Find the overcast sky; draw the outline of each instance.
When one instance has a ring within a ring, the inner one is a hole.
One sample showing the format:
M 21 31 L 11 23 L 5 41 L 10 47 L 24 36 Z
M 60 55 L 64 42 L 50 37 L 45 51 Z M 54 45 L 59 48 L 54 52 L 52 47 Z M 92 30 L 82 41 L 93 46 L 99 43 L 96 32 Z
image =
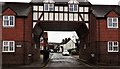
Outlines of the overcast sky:
M 75 32 L 71 31 L 73 32 L 59 32 L 61 31 L 57 32 L 49 31 L 48 36 L 48 42 L 61 42 L 63 40 L 61 39 L 68 38 L 72 38 L 72 36 L 76 35 L 77 36 Z M 101 4 L 114 5 L 118 5 L 118 3 L 120 0 L 88 0 L 90 3 L 95 4 Z M 32 0 L 0 0 L 0 1 L 5 2 L 30 2 Z
M 108 4 L 117 5 L 120 0 L 87 0 L 93 4 Z M 0 1 L 5 2 L 30 2 L 32 0 L 0 0 Z

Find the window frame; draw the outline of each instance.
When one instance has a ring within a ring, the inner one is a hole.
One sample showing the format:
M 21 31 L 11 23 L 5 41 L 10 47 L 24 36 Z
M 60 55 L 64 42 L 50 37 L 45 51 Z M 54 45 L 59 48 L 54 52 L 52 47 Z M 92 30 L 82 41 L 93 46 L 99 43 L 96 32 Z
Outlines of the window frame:
M 45 3 L 44 6 L 44 11 L 49 11 L 54 11 L 54 3 Z M 45 5 L 49 5 L 48 6 L 47 10 L 46 9 Z M 50 6 L 51 4 L 52 6 L 53 7 Z M 52 8 L 52 10 L 49 9 Z
M 69 12 L 78 12 L 78 4 L 72 3 L 70 3 L 69 6 Z M 77 10 L 75 10 L 75 5 L 77 5 Z M 71 11 L 70 9 L 72 8 L 74 10 Z M 72 7 L 71 6 L 72 4 Z
M 112 41 L 108 41 L 108 52 L 114 52 L 119 52 L 119 42 L 117 41 Z M 111 42 L 112 46 L 110 51 L 110 42 Z M 115 47 L 117 47 L 117 50 L 115 51 L 114 48 Z M 114 45 L 115 42 L 118 44 L 116 45 Z
M 15 25 L 15 16 L 11 15 L 10 16 L 6 15 L 4 15 L 3 18 L 3 25 L 1 26 L 6 27 L 14 27 Z M 11 19 L 10 19 L 12 16 L 13 20 L 12 18 L 13 25 L 9 24 L 11 23 Z M 5 25 L 5 21 L 8 21 L 8 25 Z M 8 19 L 5 19 L 6 16 Z
M 118 25 L 118 21 L 118 17 L 108 17 L 107 20 L 107 28 L 116 28 L 120 27 Z M 112 19 L 112 20 L 111 25 L 112 23 L 111 27 L 109 22 L 111 22 L 108 20 Z M 116 27 L 113 26 L 114 23 L 116 23 L 117 25 Z M 114 22 L 114 20 L 113 19 L 116 19 L 116 22 Z
M 2 52 L 15 52 L 15 41 L 3 41 Z M 10 42 L 14 43 L 13 44 L 13 49 L 14 50 L 10 51 Z M 8 47 L 8 51 L 4 51 L 4 47 Z M 5 42 L 7 42 L 7 45 L 5 45 Z

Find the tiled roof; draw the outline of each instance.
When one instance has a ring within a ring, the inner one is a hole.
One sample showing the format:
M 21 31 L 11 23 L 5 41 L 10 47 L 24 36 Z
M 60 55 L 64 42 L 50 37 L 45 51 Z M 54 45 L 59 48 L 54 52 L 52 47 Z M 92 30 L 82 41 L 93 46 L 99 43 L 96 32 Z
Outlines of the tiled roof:
M 90 5 L 90 2 L 87 0 L 78 0 L 76 1 L 80 2 L 81 5 Z M 60 3 L 65 4 L 63 3 L 67 3 L 71 0 L 52 0 L 56 3 Z M 31 3 L 41 3 L 45 0 L 32 0 Z
M 7 8 L 11 8 L 13 10 L 17 13 L 17 16 L 28 16 L 28 15 L 30 11 L 30 7 L 31 9 L 30 4 L 26 3 L 17 3 L 7 2 L 3 4 L 2 5 L 2 11 L 6 10 Z
M 92 4 L 91 9 L 93 13 L 96 17 L 103 17 L 109 12 L 113 10 L 120 15 L 120 6 L 116 5 L 93 5 Z
M 71 0 L 52 0 L 55 2 L 69 2 Z M 45 0 L 33 0 L 30 2 L 43 2 Z M 86 0 L 76 0 L 79 2 L 87 2 L 85 1 L 89 2 Z

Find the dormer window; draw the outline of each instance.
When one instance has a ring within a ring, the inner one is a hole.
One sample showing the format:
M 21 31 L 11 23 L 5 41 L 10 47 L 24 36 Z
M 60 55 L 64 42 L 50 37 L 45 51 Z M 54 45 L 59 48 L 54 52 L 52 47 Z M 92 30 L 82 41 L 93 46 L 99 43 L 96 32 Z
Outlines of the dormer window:
M 69 11 L 72 12 L 77 12 L 78 10 L 78 5 L 76 4 L 69 4 Z
M 54 3 L 56 3 L 52 0 L 45 0 L 43 1 L 44 3 L 44 11 L 54 11 Z
M 15 16 L 3 16 L 3 27 L 14 27 L 15 25 Z
M 77 12 L 78 10 L 78 3 L 80 3 L 76 0 L 71 0 L 67 3 L 69 3 L 69 12 Z
M 118 28 L 118 18 L 116 17 L 108 17 L 107 20 L 107 27 L 110 28 Z
M 54 11 L 54 4 L 49 4 L 51 3 L 47 4 L 44 4 L 44 11 Z

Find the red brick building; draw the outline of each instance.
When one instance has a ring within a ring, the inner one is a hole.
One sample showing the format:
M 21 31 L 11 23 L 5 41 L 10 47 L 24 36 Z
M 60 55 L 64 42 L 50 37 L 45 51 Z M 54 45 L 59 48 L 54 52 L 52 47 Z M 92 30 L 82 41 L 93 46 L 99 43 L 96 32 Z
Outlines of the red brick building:
M 120 6 L 116 5 L 92 5 L 91 8 L 90 19 L 90 23 L 89 34 L 88 38 L 85 38 L 81 44 L 80 51 L 80 57 L 84 59 L 86 61 L 93 63 L 107 65 L 120 65 L 120 59 L 119 61 L 120 55 L 119 47 L 120 43 L 120 24 L 119 26 L 120 22 Z
M 33 61 L 38 59 L 40 54 L 40 46 L 39 48 L 40 42 L 40 38 L 42 35 L 44 30 L 45 31 L 76 31 L 77 34 L 80 39 L 79 52 L 80 59 L 82 59 L 85 61 L 90 62 L 95 64 L 114 65 L 120 65 L 120 59 L 119 61 L 120 55 L 119 47 L 120 45 L 120 6 L 116 5 L 92 5 L 88 2 L 81 2 L 81 0 L 76 0 L 74 1 L 70 0 L 69 2 L 66 0 L 64 1 L 52 0 L 49 2 L 45 0 L 46 2 L 42 0 L 32 0 L 31 5 L 26 3 L 4 3 L 2 7 L 2 17 L 0 20 L 2 20 L 2 50 L 3 64 L 28 64 L 32 62 Z M 35 41 L 32 41 L 32 36 L 34 36 L 33 40 Z M 34 25 L 34 30 L 33 27 L 33 23 Z
M 32 12 L 30 4 L 24 3 L 3 3 L 2 10 L 2 64 L 28 64 L 32 62 L 36 56 L 34 56 L 34 54 L 37 55 L 34 53 L 36 53 L 33 45 L 31 44 L 33 44 L 32 37 Z

